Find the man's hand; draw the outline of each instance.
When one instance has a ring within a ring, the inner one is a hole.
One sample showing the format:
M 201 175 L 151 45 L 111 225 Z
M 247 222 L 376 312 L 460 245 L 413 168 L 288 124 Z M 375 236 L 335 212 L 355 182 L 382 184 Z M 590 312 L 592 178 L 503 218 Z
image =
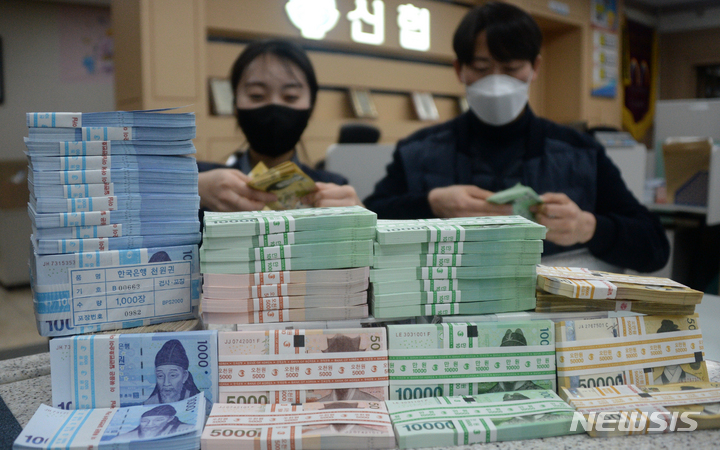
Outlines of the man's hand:
M 495 193 L 480 188 L 473 185 L 454 185 L 449 187 L 436 188 L 430 191 L 428 195 L 428 200 L 432 211 L 435 216 L 441 218 L 464 217 L 485 216 L 512 215 L 512 205 L 498 205 L 490 203 L 485 200 Z
M 540 196 L 544 203 L 530 207 L 531 212 L 535 213 L 536 220 L 547 228 L 546 240 L 562 246 L 568 246 L 578 243 L 586 243 L 592 238 L 595 232 L 597 220 L 593 214 L 582 210 L 566 195 L 562 193 L 547 193 Z
M 351 206 L 357 205 L 364 206 L 351 185 L 339 185 L 332 183 L 315 182 L 316 191 L 303 197 L 302 203 L 316 207 L 328 207 Z
M 262 210 L 267 203 L 278 200 L 276 195 L 251 188 L 248 184 L 250 178 L 238 170 L 221 168 L 199 173 L 198 189 L 201 200 L 201 206 L 212 211 L 222 212 Z

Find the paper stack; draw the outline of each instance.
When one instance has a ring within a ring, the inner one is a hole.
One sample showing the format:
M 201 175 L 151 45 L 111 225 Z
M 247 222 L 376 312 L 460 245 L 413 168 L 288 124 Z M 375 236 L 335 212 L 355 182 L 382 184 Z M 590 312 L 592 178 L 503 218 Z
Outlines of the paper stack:
M 302 405 L 285 404 L 259 405 L 218 404 L 214 405 L 202 436 L 202 450 L 234 449 L 249 450 L 277 448 L 282 449 L 327 450 L 391 449 L 395 447 L 395 434 L 384 402 L 370 401 L 336 401 L 325 403 L 309 403 Z
M 402 221 L 378 221 L 373 266 L 370 275 L 373 293 L 371 305 L 373 315 L 380 319 L 413 316 L 468 314 L 483 314 L 526 310 L 535 308 L 535 266 L 540 260 L 546 228 L 519 216 L 491 217 Z
M 689 288 L 670 279 L 595 271 L 583 268 L 551 267 L 539 265 L 537 271 L 537 312 L 622 311 L 656 315 L 689 315 L 694 313 L 695 305 L 701 302 L 704 293 Z
M 317 330 L 288 330 L 220 332 L 218 340 L 219 382 L 219 398 L 221 403 L 295 403 L 349 401 L 381 401 L 388 398 L 388 367 L 386 333 L 384 328 L 372 328 Z
M 590 388 L 629 384 L 640 386 L 649 386 L 683 382 L 709 381 L 707 367 L 704 359 L 702 335 L 697 315 L 684 316 L 642 316 L 586 320 L 565 321 L 556 323 L 556 343 L 558 386 L 569 388 Z
M 115 449 L 122 448 L 162 450 L 194 450 L 200 447 L 200 439 L 204 424 L 206 405 L 205 398 L 201 393 L 185 400 L 159 405 L 144 405 L 116 408 L 99 408 L 69 411 L 41 405 L 13 445 L 13 450 L 34 449 L 65 449 L 69 450 L 94 449 Z
M 85 409 L 170 403 L 188 398 L 200 393 L 204 393 L 209 409 L 218 398 L 218 388 L 217 331 L 189 331 L 179 332 L 130 334 L 108 334 L 57 338 L 51 341 L 50 348 L 53 406 L 62 409 Z
M 388 341 L 390 388 L 390 398 L 394 400 L 407 400 L 429 397 L 467 395 L 535 389 L 545 389 L 556 390 L 555 352 L 553 326 L 552 322 L 547 320 L 532 321 L 395 325 L 388 325 Z
M 686 431 L 697 429 L 712 429 L 720 427 L 720 383 L 694 382 L 640 387 L 633 385 L 587 388 L 562 388 L 559 395 L 584 416 L 588 434 L 594 437 L 603 437 Z
M 368 317 L 367 293 L 368 289 L 368 268 L 372 261 L 372 239 L 375 233 L 376 214 L 360 207 L 306 209 L 278 212 L 270 211 L 238 213 L 206 213 L 204 221 L 204 239 L 200 252 L 204 276 L 202 309 L 204 321 L 210 324 L 253 324 L 260 323 L 359 319 Z
M 30 262 L 37 323 L 41 336 L 55 336 L 139 326 L 197 317 L 199 272 L 197 248 L 201 236 L 198 218 L 197 167 L 193 158 L 186 155 L 196 152 L 191 141 L 195 132 L 194 114 L 175 114 L 156 111 L 132 112 L 84 113 L 27 113 L 29 136 L 25 141 L 28 149 L 30 202 L 28 206 L 33 228 L 32 240 L 34 252 Z
M 386 402 L 398 440 L 399 448 L 438 447 L 459 446 L 511 440 L 531 439 L 582 433 L 582 428 L 574 433 L 570 431 L 574 410 L 551 390 L 527 390 L 509 393 L 502 392 L 471 396 L 444 397 L 430 398 L 406 401 L 390 401 Z

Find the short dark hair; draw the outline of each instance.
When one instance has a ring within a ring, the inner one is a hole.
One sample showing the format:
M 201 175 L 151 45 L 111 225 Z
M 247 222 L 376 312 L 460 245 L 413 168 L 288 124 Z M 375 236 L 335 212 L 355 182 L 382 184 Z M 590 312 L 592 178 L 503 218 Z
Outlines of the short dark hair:
M 311 99 L 311 108 L 314 107 L 318 89 L 317 79 L 312 65 L 305 51 L 298 45 L 292 42 L 280 39 L 267 39 L 254 42 L 248 45 L 238 57 L 232 67 L 230 76 L 233 93 L 233 104 L 236 104 L 237 96 L 237 87 L 244 72 L 251 62 L 260 56 L 267 54 L 272 54 L 279 58 L 281 61 L 294 63 L 305 75 L 310 89 Z
M 516 6 L 500 2 L 491 2 L 484 5 L 473 8 L 464 17 L 455 32 L 453 40 L 453 48 L 459 62 L 468 65 L 472 63 L 475 51 L 476 38 L 482 31 L 486 32 L 489 51 L 494 59 L 501 62 L 506 62 L 512 60 L 528 60 L 533 64 L 539 54 L 542 43 L 542 34 L 535 20 L 526 12 Z

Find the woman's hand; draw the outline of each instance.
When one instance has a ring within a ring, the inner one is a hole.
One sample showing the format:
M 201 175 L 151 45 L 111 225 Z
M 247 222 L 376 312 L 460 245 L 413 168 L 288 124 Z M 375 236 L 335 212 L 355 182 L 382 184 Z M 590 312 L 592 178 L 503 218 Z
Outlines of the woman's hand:
M 328 207 L 351 206 L 357 205 L 364 206 L 351 185 L 339 185 L 332 183 L 315 182 L 317 191 L 307 195 L 302 199 L 302 203 L 316 207 Z
M 201 207 L 206 208 L 212 211 L 223 212 L 262 210 L 267 203 L 278 200 L 276 195 L 251 188 L 248 184 L 250 178 L 238 170 L 232 169 L 219 168 L 199 173 L 198 190 L 201 200 Z

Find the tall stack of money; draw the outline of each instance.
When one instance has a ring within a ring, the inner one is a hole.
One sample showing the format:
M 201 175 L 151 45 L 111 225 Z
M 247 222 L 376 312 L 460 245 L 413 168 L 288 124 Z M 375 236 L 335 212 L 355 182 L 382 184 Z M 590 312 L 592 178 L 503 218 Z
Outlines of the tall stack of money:
M 386 401 L 400 448 L 436 447 L 459 446 L 502 441 L 540 438 L 580 433 L 584 430 L 571 431 L 574 409 L 550 390 L 525 390 L 510 393 L 498 392 L 472 396 L 439 397 L 402 401 Z
M 390 395 L 391 400 L 407 400 L 429 397 L 468 395 L 521 390 L 544 389 L 556 390 L 555 353 L 555 343 L 553 323 L 547 319 L 534 321 L 397 325 L 388 325 L 388 340 Z
M 153 404 L 114 408 L 97 408 L 71 411 L 53 408 L 42 404 L 30 420 L 24 430 L 15 441 L 12 448 L 16 450 L 33 449 L 63 449 L 70 450 L 93 449 L 103 450 L 108 449 L 129 448 L 142 450 L 151 449 L 195 450 L 199 448 L 205 419 L 206 404 L 204 395 L 199 394 L 183 400 L 161 405 Z
M 202 392 L 207 400 L 208 412 L 213 403 L 218 401 L 218 384 L 217 331 L 187 331 L 183 332 L 90 335 L 55 338 L 50 343 L 53 406 L 62 409 L 85 409 L 170 403 L 186 399 Z
M 695 305 L 701 302 L 703 295 L 701 291 L 694 290 L 667 278 L 619 274 L 590 270 L 585 268 L 551 267 L 540 265 L 537 270 L 537 300 L 536 311 L 541 312 L 621 311 L 655 315 L 692 315 L 695 311 Z
M 709 381 L 708 371 L 704 359 L 702 335 L 697 314 L 686 316 L 642 316 L 586 320 L 563 321 L 555 324 L 558 386 L 568 388 L 590 388 L 630 384 L 641 386 L 663 385 L 673 383 Z
M 373 293 L 371 307 L 374 317 L 387 319 L 399 317 L 462 314 L 466 315 L 528 310 L 535 308 L 535 265 L 540 262 L 546 228 L 520 216 L 492 217 L 398 221 L 378 220 L 373 266 L 370 275 Z
M 218 339 L 219 381 L 219 402 L 226 403 L 258 404 L 327 402 L 344 401 L 382 401 L 388 399 L 388 359 L 386 333 L 384 327 L 351 329 L 247 331 L 220 332 Z
M 694 382 L 640 387 L 633 385 L 587 388 L 562 388 L 559 395 L 585 417 L 583 427 L 592 437 L 603 437 L 684 431 L 692 431 L 696 429 L 712 429 L 720 427 L 720 383 L 704 382 Z
M 34 250 L 30 263 L 37 324 L 41 336 L 57 336 L 123 328 L 197 317 L 199 302 L 199 269 L 197 245 L 201 238 L 198 218 L 199 198 L 197 188 L 198 175 L 196 163 L 189 155 L 196 152 L 191 140 L 195 135 L 195 114 L 178 114 L 153 111 L 95 113 L 27 113 L 29 137 L 25 139 L 29 163 L 28 183 L 30 192 L 29 211 L 33 229 L 32 242 Z
M 368 317 L 368 271 L 372 261 L 372 240 L 375 234 L 376 215 L 361 206 L 348 207 L 230 213 L 207 213 L 204 218 L 204 238 L 200 251 L 202 272 L 204 276 L 202 310 L 205 324 L 253 324 L 257 323 L 359 319 Z
M 395 434 L 384 402 L 372 401 L 336 401 L 323 403 L 261 405 L 215 404 L 205 426 L 202 438 L 202 450 L 227 450 L 284 449 L 324 450 L 329 449 L 345 450 L 376 449 L 395 449 Z

